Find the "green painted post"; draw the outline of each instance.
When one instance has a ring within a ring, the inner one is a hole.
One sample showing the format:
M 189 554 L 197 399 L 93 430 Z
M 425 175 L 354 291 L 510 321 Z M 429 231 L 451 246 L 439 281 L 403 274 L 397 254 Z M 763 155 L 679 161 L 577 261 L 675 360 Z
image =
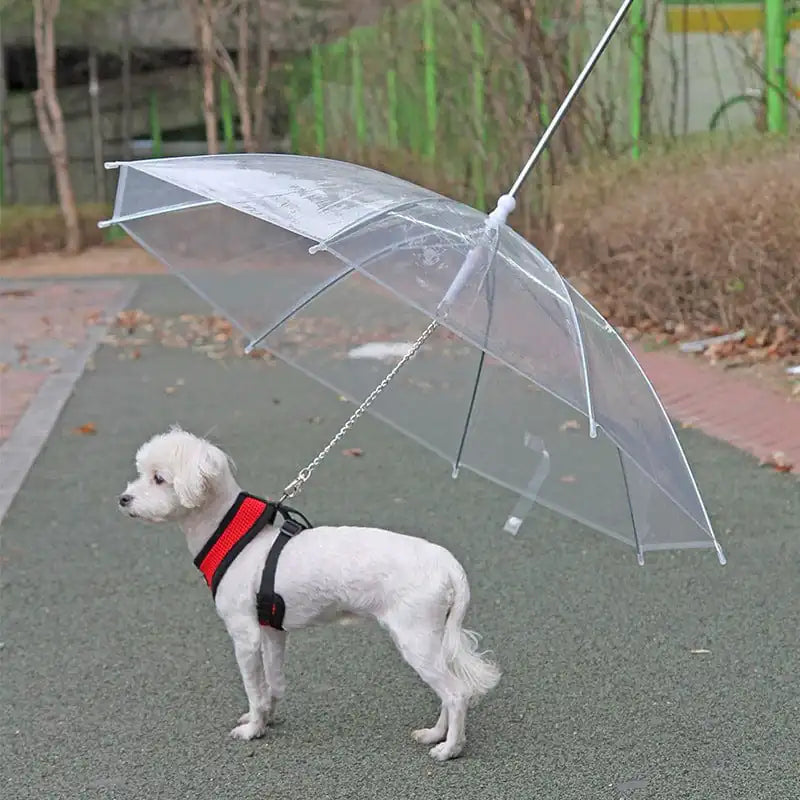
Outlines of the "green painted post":
M 353 31 L 350 35 L 351 75 L 353 98 L 353 112 L 356 129 L 356 137 L 360 150 L 364 146 L 366 139 L 366 119 L 364 103 L 363 68 L 357 32 Z
M 311 51 L 312 59 L 312 90 L 315 113 L 315 126 L 317 150 L 319 156 L 325 155 L 325 112 L 323 88 L 322 59 L 319 44 L 314 44 Z
M 432 159 L 435 157 L 437 124 L 437 93 L 436 70 L 435 29 L 434 19 L 436 0 L 424 0 L 423 7 L 423 38 L 425 73 L 425 88 L 427 119 L 425 150 L 426 156 Z
M 386 80 L 387 86 L 388 140 L 390 148 L 396 149 L 399 143 L 398 126 L 397 77 L 396 69 L 390 67 L 387 71 Z
M 290 148 L 292 152 L 296 154 L 300 152 L 298 109 L 298 97 L 299 93 L 298 80 L 298 71 L 295 64 L 289 63 L 287 66 L 288 75 L 286 79 L 289 126 Z
M 646 28 L 645 5 L 644 0 L 634 0 L 630 10 L 631 20 L 631 53 L 629 61 L 629 118 L 632 147 L 631 154 L 634 159 L 638 159 L 641 154 L 642 110 L 642 103 L 644 92 L 644 63 Z
M 160 158 L 163 152 L 161 128 L 160 124 L 157 95 L 154 91 L 150 93 L 149 115 L 151 146 L 152 157 Z
M 232 104 L 229 81 L 225 76 L 221 76 L 220 81 L 220 109 L 223 126 L 223 140 L 225 144 L 225 148 L 228 153 L 232 153 L 235 148 L 235 141 Z
M 395 17 L 391 8 L 387 18 L 387 24 L 383 33 L 383 42 L 384 54 L 387 59 L 386 83 L 387 99 L 387 123 L 388 143 L 391 150 L 399 147 L 399 130 L 397 86 L 397 74 L 396 61 L 397 55 L 393 49 L 392 33 L 396 30 Z
M 480 210 L 485 210 L 485 183 L 486 135 L 486 125 L 484 104 L 485 98 L 484 72 L 485 60 L 485 54 L 482 29 L 478 21 L 472 22 L 473 68 L 473 107 L 478 144 L 473 150 L 473 175 L 476 207 Z
M 767 93 L 767 127 L 770 132 L 781 133 L 786 132 L 786 99 L 785 58 L 786 24 L 784 0 L 765 0 L 765 26 Z

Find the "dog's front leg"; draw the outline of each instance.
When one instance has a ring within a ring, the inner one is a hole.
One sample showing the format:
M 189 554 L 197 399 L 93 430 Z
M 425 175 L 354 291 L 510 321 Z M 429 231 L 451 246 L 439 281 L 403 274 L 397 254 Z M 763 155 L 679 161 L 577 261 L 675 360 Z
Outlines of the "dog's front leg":
M 284 698 L 286 691 L 286 682 L 284 668 L 286 635 L 283 631 L 263 626 L 262 630 L 263 654 L 263 663 L 270 700 L 270 722 L 277 703 Z
M 235 655 L 240 671 L 249 706 L 247 714 L 240 719 L 241 723 L 231 731 L 230 735 L 235 739 L 249 740 L 263 736 L 265 732 L 271 712 L 271 699 L 265 676 L 261 650 L 261 638 L 259 626 L 252 629 L 232 632 Z

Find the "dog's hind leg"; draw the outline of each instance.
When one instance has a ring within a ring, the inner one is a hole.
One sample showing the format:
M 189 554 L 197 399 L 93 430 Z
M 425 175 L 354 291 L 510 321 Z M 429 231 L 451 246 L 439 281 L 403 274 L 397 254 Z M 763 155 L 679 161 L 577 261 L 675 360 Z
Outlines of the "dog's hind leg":
M 412 737 L 419 743 L 428 745 L 440 743 L 446 738 L 448 727 L 448 713 L 446 704 L 442 702 L 440 714 L 434 726 L 430 728 L 419 729 L 412 732 Z
M 444 608 L 441 614 L 434 608 L 421 609 L 406 606 L 401 610 L 389 612 L 378 621 L 389 630 L 394 642 L 404 659 L 442 700 L 442 710 L 435 726 L 415 732 L 414 737 L 425 743 L 442 742 L 430 750 L 431 756 L 441 761 L 456 757 L 463 749 L 465 742 L 465 719 L 469 696 L 468 688 L 451 671 L 441 664 L 443 628 L 433 620 L 440 616 L 444 618 Z M 420 622 L 421 618 L 434 624 Z

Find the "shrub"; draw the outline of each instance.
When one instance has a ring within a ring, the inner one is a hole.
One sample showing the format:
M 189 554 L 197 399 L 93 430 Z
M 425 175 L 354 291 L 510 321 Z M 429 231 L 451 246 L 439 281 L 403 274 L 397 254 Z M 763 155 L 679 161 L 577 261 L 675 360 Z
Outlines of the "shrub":
M 573 175 L 554 191 L 551 219 L 539 232 L 543 249 L 612 322 L 620 326 L 690 334 L 747 328 L 769 342 L 769 331 L 800 335 L 800 148 L 797 141 L 772 141 L 765 138 L 723 151 L 710 147 L 690 148 L 631 162 L 592 167 Z
M 13 205 L 3 207 L 0 211 L 0 258 L 20 257 L 42 252 L 59 251 L 64 248 L 66 240 L 64 221 L 59 206 L 25 206 Z M 84 246 L 99 245 L 106 240 L 106 232 L 97 228 L 97 222 L 111 216 L 111 207 L 101 204 L 86 204 L 79 207 Z

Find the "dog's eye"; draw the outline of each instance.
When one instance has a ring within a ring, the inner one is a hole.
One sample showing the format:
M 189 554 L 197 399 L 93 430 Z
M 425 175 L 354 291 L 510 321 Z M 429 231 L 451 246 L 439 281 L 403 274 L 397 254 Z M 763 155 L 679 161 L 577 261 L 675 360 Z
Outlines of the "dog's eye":
M 155 474 L 153 478 L 155 484 L 160 485 L 164 483 L 165 479 L 160 475 L 159 474 Z

